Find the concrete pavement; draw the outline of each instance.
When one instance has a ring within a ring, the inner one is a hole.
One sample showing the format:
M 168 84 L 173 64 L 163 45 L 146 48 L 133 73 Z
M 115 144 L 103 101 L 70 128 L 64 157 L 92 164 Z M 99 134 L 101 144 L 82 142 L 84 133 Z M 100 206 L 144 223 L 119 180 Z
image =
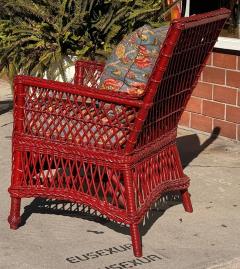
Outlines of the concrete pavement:
M 7 190 L 10 183 L 11 163 L 11 148 L 12 112 L 10 108 L 1 111 L 0 120 L 0 169 L 1 173 L 0 188 L 0 269 L 43 269 L 61 268 L 117 269 L 128 268 L 195 269 L 240 269 L 240 144 L 221 138 L 216 139 L 209 136 L 180 129 L 178 143 L 185 172 L 191 179 L 191 185 L 190 189 L 194 211 L 191 215 L 184 211 L 177 194 L 170 196 L 158 203 L 158 207 L 152 209 L 145 224 L 141 226 L 143 245 L 143 258 L 137 259 L 133 256 L 130 246 L 130 237 L 127 229 L 95 215 L 86 213 L 87 209 L 77 205 L 41 199 L 23 199 L 22 206 L 22 218 L 25 224 L 16 231 L 10 230 L 7 221 L 10 200 Z M 11 101 L 11 94 L 8 86 L 0 80 L 0 101 Z
M 13 98 L 11 90 L 8 82 L 2 79 L 0 79 L 0 114 L 4 113 L 12 109 L 12 100 Z

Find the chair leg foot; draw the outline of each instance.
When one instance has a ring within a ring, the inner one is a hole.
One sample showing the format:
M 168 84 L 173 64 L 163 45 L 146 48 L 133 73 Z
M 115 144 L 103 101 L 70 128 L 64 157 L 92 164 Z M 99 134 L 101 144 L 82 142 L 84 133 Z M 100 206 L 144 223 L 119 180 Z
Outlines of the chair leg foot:
M 19 226 L 21 221 L 20 212 L 21 200 L 20 198 L 16 198 L 12 197 L 11 200 L 11 205 L 10 214 L 8 218 L 8 221 L 10 225 L 10 229 L 16 230 Z
M 182 199 L 183 206 L 186 212 L 192 213 L 193 211 L 192 205 L 190 197 L 190 195 L 187 189 L 181 191 Z
M 142 247 L 141 238 L 140 236 L 138 224 L 131 224 L 130 227 L 130 232 L 132 240 L 133 252 L 135 257 L 141 257 L 142 255 Z

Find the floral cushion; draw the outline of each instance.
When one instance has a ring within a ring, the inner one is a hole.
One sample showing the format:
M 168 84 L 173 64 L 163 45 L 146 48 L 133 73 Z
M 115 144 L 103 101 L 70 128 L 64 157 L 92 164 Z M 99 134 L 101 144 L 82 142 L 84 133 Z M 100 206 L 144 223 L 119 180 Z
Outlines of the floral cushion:
M 119 92 L 125 92 L 135 97 L 142 96 L 145 92 L 147 82 L 157 59 L 162 44 L 166 36 L 169 26 L 163 26 L 159 28 L 152 28 L 147 25 L 145 25 L 124 38 L 116 47 L 107 62 L 100 79 L 100 84 L 99 88 L 102 89 L 111 90 Z

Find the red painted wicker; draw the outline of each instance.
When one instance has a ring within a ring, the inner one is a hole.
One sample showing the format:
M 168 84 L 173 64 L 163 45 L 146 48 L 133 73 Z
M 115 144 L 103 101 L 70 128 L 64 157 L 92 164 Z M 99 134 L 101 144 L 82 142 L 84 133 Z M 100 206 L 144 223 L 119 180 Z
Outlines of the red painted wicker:
M 213 12 L 173 21 L 147 86 L 147 92 L 143 98 L 135 99 L 124 93 L 116 93 L 97 89 L 103 65 L 92 62 L 78 61 L 76 65 L 75 85 L 22 76 L 17 76 L 15 82 L 12 180 L 9 190 L 11 197 L 11 209 L 8 221 L 12 229 L 16 229 L 20 222 L 20 200 L 25 197 L 42 197 L 68 200 L 90 206 L 113 220 L 130 225 L 134 255 L 142 256 L 142 249 L 138 226 L 153 203 L 165 192 L 173 190 L 181 190 L 185 211 L 193 212 L 188 191 L 189 179 L 183 172 L 176 144 L 176 130 L 178 122 L 196 84 L 202 69 L 223 25 L 230 13 L 226 8 Z

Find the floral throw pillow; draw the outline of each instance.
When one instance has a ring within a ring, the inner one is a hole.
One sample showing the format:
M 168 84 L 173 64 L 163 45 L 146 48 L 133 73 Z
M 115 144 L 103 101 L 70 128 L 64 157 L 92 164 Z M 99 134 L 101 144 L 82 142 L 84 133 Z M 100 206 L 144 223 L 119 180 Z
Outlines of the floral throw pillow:
M 147 25 L 145 25 L 129 35 L 123 38 L 123 39 L 116 47 L 107 61 L 100 79 L 100 89 L 104 89 L 119 92 L 125 92 L 132 96 L 137 97 L 144 95 L 147 82 L 157 59 L 162 44 L 166 36 L 169 26 L 163 26 L 159 28 L 152 28 Z

